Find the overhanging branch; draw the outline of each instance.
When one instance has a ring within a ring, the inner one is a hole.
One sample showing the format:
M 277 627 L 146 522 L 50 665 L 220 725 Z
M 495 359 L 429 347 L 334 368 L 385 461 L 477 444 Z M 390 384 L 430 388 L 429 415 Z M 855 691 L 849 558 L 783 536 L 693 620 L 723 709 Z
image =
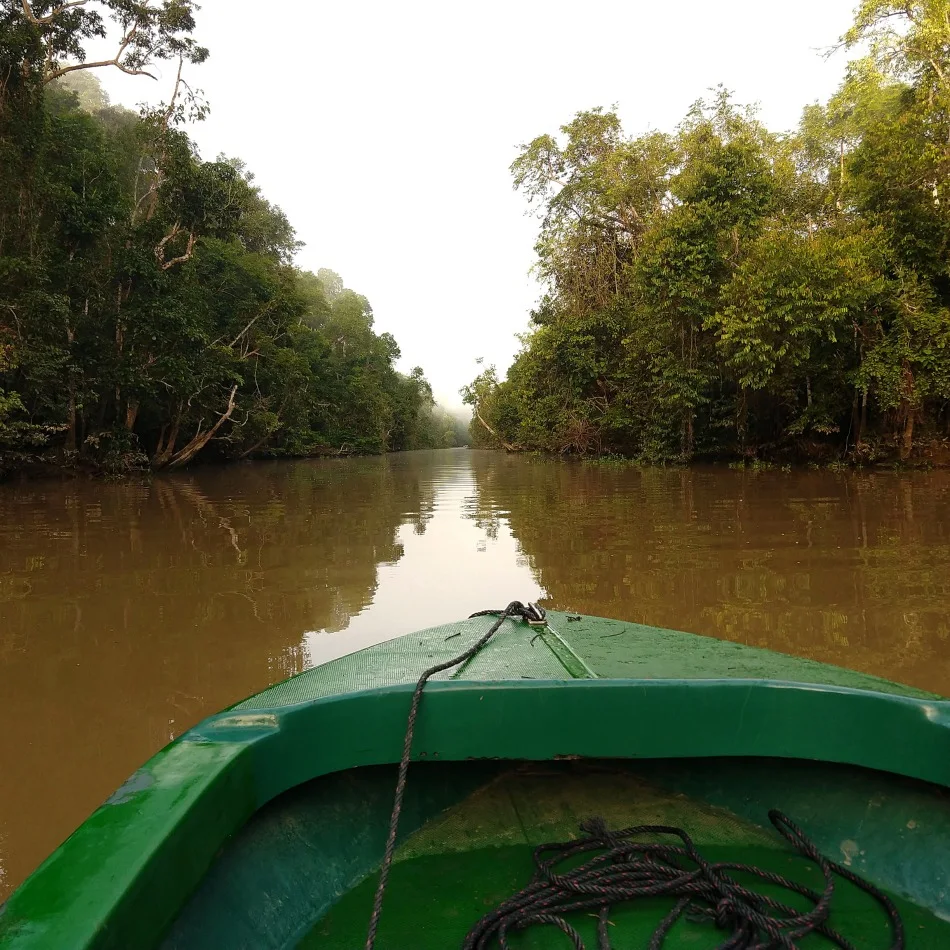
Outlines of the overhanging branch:
M 62 4 L 50 11 L 46 16 L 40 17 L 36 17 L 29 0 L 21 0 L 22 7 L 24 14 L 29 21 L 37 25 L 45 25 L 50 23 L 54 20 L 62 13 L 71 8 L 86 5 L 90 0 L 71 0 Z
M 43 82 L 48 82 L 74 71 L 111 66 L 114 66 L 126 74 L 135 76 L 142 75 L 157 79 L 153 74 L 142 68 L 129 66 L 122 62 L 122 58 L 128 48 L 138 34 L 138 24 L 131 27 L 124 35 L 115 57 L 109 60 L 103 60 L 90 63 L 84 62 L 56 68 L 49 72 Z M 71 5 L 79 5 L 78 1 Z M 22 0 L 25 5 L 27 0 Z M 82 0 L 83 4 L 87 0 Z

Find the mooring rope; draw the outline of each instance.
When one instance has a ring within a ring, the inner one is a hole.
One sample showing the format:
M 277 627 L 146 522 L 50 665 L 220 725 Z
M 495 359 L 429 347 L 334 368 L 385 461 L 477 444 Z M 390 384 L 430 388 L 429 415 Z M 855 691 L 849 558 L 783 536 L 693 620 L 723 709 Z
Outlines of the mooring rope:
M 800 827 L 776 809 L 768 816 L 778 833 L 821 870 L 825 882 L 822 893 L 757 866 L 724 862 L 711 863 L 702 856 L 685 830 L 670 826 L 644 825 L 611 832 L 602 818 L 591 818 L 580 826 L 585 837 L 567 842 L 541 845 L 533 852 L 537 872 L 529 885 L 482 918 L 467 935 L 461 950 L 486 950 L 496 943 L 500 950 L 509 950 L 508 933 L 539 924 L 557 927 L 570 939 L 575 950 L 586 950 L 581 936 L 563 915 L 578 911 L 597 912 L 597 950 L 610 950 L 609 913 L 614 904 L 646 897 L 672 897 L 676 902 L 654 931 L 647 950 L 660 950 L 668 933 L 681 918 L 710 923 L 729 934 L 716 950 L 798 950 L 800 939 L 810 934 L 820 934 L 841 950 L 858 950 L 827 924 L 837 875 L 874 897 L 887 914 L 893 939 L 889 950 L 905 950 L 904 927 L 896 906 L 881 890 L 844 867 L 825 858 Z M 502 611 L 480 611 L 470 617 L 497 615 L 496 621 L 476 643 L 453 659 L 432 666 L 421 674 L 412 695 L 389 828 L 364 950 L 374 950 L 383 901 L 394 856 L 418 712 L 425 685 L 433 675 L 468 662 L 488 643 L 507 618 L 520 617 L 532 625 L 545 625 L 545 611 L 536 605 L 514 601 Z M 740 884 L 728 872 L 746 874 L 809 899 L 813 907 L 803 912 Z M 671 835 L 680 839 L 681 845 L 634 840 L 637 835 Z M 586 863 L 558 872 L 559 865 L 587 852 L 597 852 Z
M 710 923 L 729 935 L 717 950 L 798 950 L 799 940 L 810 934 L 820 934 L 842 950 L 857 950 L 846 938 L 827 925 L 837 874 L 873 897 L 883 908 L 889 920 L 892 934 L 891 950 L 904 950 L 904 927 L 897 909 L 886 894 L 848 869 L 825 858 L 799 826 L 775 809 L 768 816 L 776 830 L 802 855 L 818 865 L 825 880 L 822 894 L 771 871 L 742 863 L 710 862 L 703 857 L 685 830 L 670 826 L 646 825 L 610 832 L 601 818 L 590 819 L 580 826 L 586 836 L 569 842 L 542 845 L 534 851 L 536 870 L 532 883 L 481 919 L 470 932 L 461 950 L 486 950 L 494 945 L 509 950 L 508 933 L 541 924 L 555 926 L 569 937 L 575 950 L 586 950 L 580 934 L 563 916 L 576 911 L 598 912 L 597 950 L 610 950 L 609 915 L 612 905 L 647 897 L 672 897 L 676 903 L 655 929 L 647 950 L 660 950 L 668 933 L 681 918 Z M 803 912 L 738 883 L 730 872 L 749 875 L 809 899 L 813 907 Z M 680 839 L 681 845 L 633 840 L 641 835 L 671 835 Z M 588 862 L 560 871 L 557 866 L 587 852 L 596 852 Z
M 425 685 L 431 676 L 464 663 L 472 658 L 483 648 L 502 625 L 507 618 L 520 617 L 532 624 L 543 624 L 545 611 L 535 604 L 524 605 L 519 601 L 513 601 L 502 611 L 482 611 L 472 614 L 470 618 L 498 614 L 496 621 L 478 641 L 463 653 L 451 660 L 434 665 L 422 673 L 413 692 L 407 722 L 403 751 L 398 770 L 393 809 L 391 816 L 388 835 L 364 950 L 373 950 L 386 887 L 395 849 L 398 826 L 402 808 L 418 710 Z

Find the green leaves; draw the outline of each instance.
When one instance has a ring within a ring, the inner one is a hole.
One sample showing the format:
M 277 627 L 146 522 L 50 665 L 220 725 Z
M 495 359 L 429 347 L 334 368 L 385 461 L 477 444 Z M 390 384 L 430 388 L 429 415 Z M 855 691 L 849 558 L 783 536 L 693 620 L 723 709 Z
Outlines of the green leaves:
M 515 183 L 541 213 L 537 271 L 547 284 L 522 350 L 504 381 L 485 373 L 466 391 L 493 442 L 554 451 L 619 451 L 656 461 L 759 451 L 845 451 L 876 436 L 910 455 L 915 422 L 947 427 L 950 372 L 950 194 L 945 194 L 950 167 L 950 32 L 944 0 L 906 4 L 865 0 L 845 44 L 867 43 L 867 56 L 852 63 L 841 89 L 826 106 L 809 106 L 795 135 L 778 136 L 765 129 L 753 111 L 736 106 L 723 88 L 693 106 L 674 135 L 625 136 L 615 113 L 598 109 L 580 113 L 555 136 L 541 135 L 524 147 L 512 168 Z
M 191 35 L 195 28 L 194 12 L 197 5 L 191 0 L 84 0 L 64 4 L 57 0 L 21 0 L 17 14 L 18 24 L 33 35 L 40 48 L 36 61 L 42 64 L 43 80 L 49 81 L 74 71 L 102 66 L 113 66 L 131 75 L 152 75 L 147 71 L 157 61 L 177 59 L 197 64 L 207 60 L 208 50 L 197 44 Z M 90 39 L 106 37 L 110 23 L 120 36 L 114 56 L 94 63 L 87 61 L 85 42 Z
M 820 371 L 827 361 L 840 361 L 838 343 L 884 292 L 883 257 L 878 245 L 879 235 L 865 232 L 849 233 L 823 232 L 800 234 L 777 222 L 754 241 L 722 292 L 720 309 L 707 320 L 707 327 L 716 333 L 718 347 L 737 373 L 740 386 L 761 390 L 775 383 L 786 384 L 788 375 Z
M 875 70 L 879 75 L 888 79 L 906 82 L 927 93 L 930 100 L 939 99 L 946 105 L 950 92 L 950 23 L 945 0 L 919 0 L 908 2 L 901 0 L 864 0 L 857 9 L 854 23 L 841 40 L 847 48 L 864 47 L 869 51 L 859 62 L 864 71 Z
M 430 386 L 419 368 L 406 377 L 395 370 L 400 348 L 390 334 L 375 333 L 371 305 L 330 271 L 302 274 L 292 264 L 300 243 L 284 212 L 266 200 L 239 158 L 202 162 L 190 138 L 176 125 L 201 106 L 177 95 L 170 105 L 138 115 L 109 107 L 91 74 L 78 69 L 86 40 L 102 34 L 111 16 L 124 32 L 120 54 L 108 64 L 136 73 L 158 58 L 200 62 L 206 54 L 191 41 L 194 4 L 185 0 L 95 0 L 66 7 L 36 0 L 21 10 L 0 10 L 0 65 L 12 80 L 0 85 L 0 448 L 0 466 L 42 448 L 116 472 L 148 463 L 157 468 L 186 464 L 200 453 L 228 457 L 410 448 L 444 438 L 445 426 L 436 434 Z M 65 81 L 44 83 L 59 72 Z
M 886 410 L 919 411 L 931 400 L 950 401 L 950 311 L 929 286 L 911 272 L 899 271 L 888 287 L 889 297 L 862 330 L 869 346 L 856 376 L 858 384 L 874 391 L 879 404 Z
M 669 137 L 654 133 L 633 141 L 624 138 L 617 114 L 596 109 L 580 113 L 560 130 L 560 138 L 542 134 L 524 147 L 511 167 L 515 187 L 525 193 L 530 203 L 543 211 L 543 224 L 537 247 L 539 273 L 551 289 L 550 299 L 562 307 L 580 311 L 607 306 L 626 291 L 625 268 L 633 259 L 649 219 L 664 203 L 669 172 L 675 156 Z

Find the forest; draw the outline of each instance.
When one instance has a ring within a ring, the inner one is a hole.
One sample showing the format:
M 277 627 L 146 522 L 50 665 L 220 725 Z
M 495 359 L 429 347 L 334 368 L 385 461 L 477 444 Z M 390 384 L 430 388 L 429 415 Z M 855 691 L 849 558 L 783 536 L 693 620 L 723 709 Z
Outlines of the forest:
M 557 453 L 614 454 L 650 462 L 732 459 L 738 462 L 950 462 L 950 23 L 946 1 L 863 0 L 835 52 L 851 56 L 844 80 L 828 103 L 807 105 L 794 132 L 780 134 L 767 129 L 754 109 L 739 106 L 722 88 L 694 105 L 673 133 L 625 134 L 615 111 L 598 108 L 577 114 L 554 135 L 542 134 L 523 146 L 511 168 L 514 182 L 540 220 L 535 269 L 545 288 L 518 356 L 504 377 L 489 365 L 462 393 L 475 412 L 471 430 L 476 444 Z
M 421 367 L 406 375 L 395 369 L 400 349 L 391 334 L 375 332 L 372 306 L 331 271 L 305 272 L 293 264 L 300 245 L 285 214 L 266 199 L 241 160 L 223 156 L 203 161 L 184 127 L 205 117 L 209 107 L 190 83 L 190 72 L 209 56 L 194 38 L 193 0 L 1 0 L 0 5 L 0 475 L 43 465 L 71 466 L 104 472 L 181 467 L 200 455 L 207 460 L 359 453 L 452 445 L 466 435 L 449 415 L 437 407 Z M 176 78 L 166 103 L 137 113 L 110 104 L 94 73 L 104 68 L 145 76 L 163 60 Z M 89 45 L 116 39 L 113 58 L 90 61 Z

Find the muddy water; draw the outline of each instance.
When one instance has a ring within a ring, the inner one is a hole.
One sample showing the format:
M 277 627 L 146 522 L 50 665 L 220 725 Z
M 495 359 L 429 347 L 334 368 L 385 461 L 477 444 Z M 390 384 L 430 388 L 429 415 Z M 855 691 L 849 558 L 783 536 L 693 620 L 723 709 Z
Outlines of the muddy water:
M 0 900 L 145 758 L 204 716 L 315 663 L 386 638 L 516 599 L 541 598 L 550 606 L 699 632 L 837 663 L 950 695 L 950 474 L 740 473 L 726 469 L 650 470 L 584 465 L 460 450 L 369 459 L 272 463 L 203 470 L 142 482 L 45 482 L 0 485 L 0 873 Z

